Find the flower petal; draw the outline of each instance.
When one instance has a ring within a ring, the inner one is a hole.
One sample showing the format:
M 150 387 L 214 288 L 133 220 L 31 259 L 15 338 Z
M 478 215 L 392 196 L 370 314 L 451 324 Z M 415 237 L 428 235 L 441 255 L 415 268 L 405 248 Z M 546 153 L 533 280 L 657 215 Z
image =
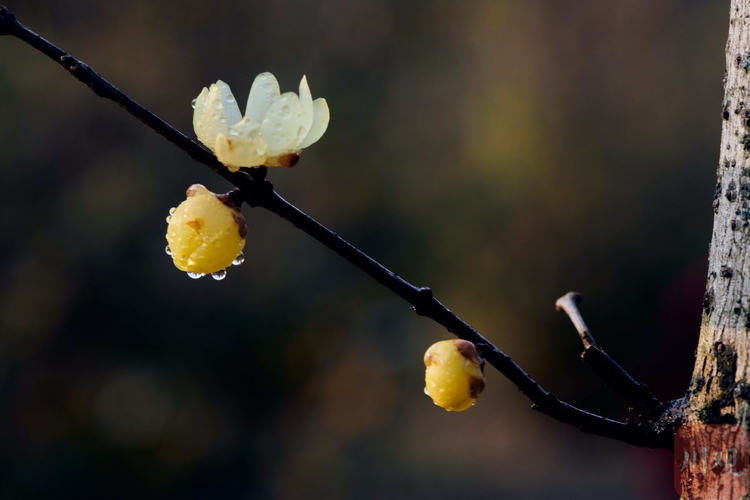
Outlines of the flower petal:
M 297 149 L 302 149 L 307 147 L 318 141 L 326 131 L 330 120 L 330 114 L 327 102 L 324 98 L 318 98 L 313 102 L 314 114 L 313 124 L 309 132 L 302 142 L 297 145 Z
M 203 121 L 205 105 L 206 100 L 209 90 L 204 87 L 202 91 L 196 99 L 194 109 L 193 124 L 195 133 L 200 142 L 212 149 L 215 141 L 215 137 L 211 137 L 207 134 L 205 125 Z
M 219 92 L 219 98 L 222 103 L 226 120 L 228 125 L 232 125 L 238 122 L 243 118 L 235 98 L 232 93 L 230 87 L 223 81 L 220 80 L 216 82 Z
M 228 134 L 230 138 L 248 139 L 247 138 L 253 139 L 257 138 L 260 131 L 260 124 L 248 117 L 245 117 L 237 123 L 229 127 Z
M 301 107 L 301 125 L 299 131 L 297 144 L 302 143 L 311 129 L 313 123 L 314 115 L 313 101 L 310 89 L 305 75 L 303 77 L 299 86 L 299 96 Z
M 248 100 L 245 116 L 251 118 L 258 123 L 262 123 L 266 113 L 272 104 L 280 95 L 279 85 L 275 77 L 270 72 L 265 72 L 256 77 L 251 88 Z
M 262 165 L 266 159 L 264 152 L 266 146 L 262 138 L 253 139 L 249 138 L 227 137 L 222 134 L 218 134 L 216 138 L 215 151 L 218 159 L 232 172 L 236 172 L 241 167 L 250 167 Z
M 266 153 L 268 157 L 272 157 L 295 150 L 298 140 L 299 129 L 301 125 L 301 105 L 298 96 L 292 92 L 288 92 L 276 99 L 268 110 L 261 126 L 259 135 L 265 140 L 268 146 Z
M 194 127 L 199 138 L 209 149 L 214 150 L 217 134 L 223 134 L 226 136 L 228 132 L 227 121 L 220 95 L 220 90 L 217 84 L 212 84 L 203 99 L 198 98 L 194 114 Z

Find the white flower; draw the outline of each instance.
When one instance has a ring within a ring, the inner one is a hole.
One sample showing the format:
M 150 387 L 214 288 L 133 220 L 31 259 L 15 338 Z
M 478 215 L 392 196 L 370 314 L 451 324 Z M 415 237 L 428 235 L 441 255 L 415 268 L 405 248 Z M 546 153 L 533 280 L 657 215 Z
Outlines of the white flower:
M 216 154 L 217 158 L 233 173 L 241 167 L 268 166 L 279 166 L 290 167 L 296 164 L 302 149 L 318 141 L 327 129 L 330 116 L 326 100 L 318 97 L 314 102 L 305 76 L 301 79 L 298 95 L 293 92 L 281 94 L 277 80 L 271 73 L 266 72 L 257 76 L 250 90 L 245 116 L 241 115 L 237 102 L 227 84 L 219 80 L 208 88 L 204 88 L 195 101 L 193 123 L 195 132 L 199 140 Z

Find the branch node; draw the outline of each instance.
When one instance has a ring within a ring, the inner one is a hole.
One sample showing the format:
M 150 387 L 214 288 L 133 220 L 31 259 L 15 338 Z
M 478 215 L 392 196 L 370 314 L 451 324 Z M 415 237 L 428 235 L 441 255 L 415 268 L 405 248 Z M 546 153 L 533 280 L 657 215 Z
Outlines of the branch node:
M 242 204 L 245 198 L 244 193 L 238 188 L 234 188 L 225 194 L 216 196 L 221 200 L 226 199 L 230 201 L 238 210 L 241 209 Z
M 78 61 L 73 57 L 68 54 L 64 55 L 60 57 L 60 62 L 66 70 L 71 71 L 71 73 L 74 69 Z

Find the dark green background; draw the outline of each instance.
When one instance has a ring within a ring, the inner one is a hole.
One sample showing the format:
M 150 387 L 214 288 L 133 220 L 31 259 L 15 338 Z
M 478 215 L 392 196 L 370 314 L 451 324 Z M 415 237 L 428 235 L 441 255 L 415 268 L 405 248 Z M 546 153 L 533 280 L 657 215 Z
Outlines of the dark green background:
M 625 418 L 621 405 L 579 361 L 580 341 L 553 301 L 570 289 L 584 293 L 583 311 L 600 344 L 663 398 L 681 397 L 688 383 L 698 336 L 721 122 L 722 77 L 729 2 L 674 0 L 599 1 L 234 0 L 5 0 L 21 21 L 84 61 L 144 105 L 192 137 L 190 101 L 209 83 L 224 79 L 243 103 L 255 74 L 271 70 L 288 92 L 307 74 L 314 97 L 326 96 L 332 114 L 328 133 L 291 170 L 273 169 L 268 175 L 282 195 L 409 281 L 431 286 L 440 299 L 513 357 L 548 389 L 567 401 L 612 417 Z M 461 414 L 445 413 L 423 395 L 423 351 L 448 334 L 303 233 L 263 209 L 243 209 L 249 225 L 245 265 L 231 269 L 225 281 L 190 280 L 164 255 L 166 215 L 193 182 L 220 193 L 230 186 L 111 103 L 98 98 L 51 61 L 16 39 L 1 38 L 0 47 L 0 486 L 1 498 L 318 499 L 671 499 L 671 456 L 588 436 L 530 410 L 528 401 L 491 368 L 478 405 Z

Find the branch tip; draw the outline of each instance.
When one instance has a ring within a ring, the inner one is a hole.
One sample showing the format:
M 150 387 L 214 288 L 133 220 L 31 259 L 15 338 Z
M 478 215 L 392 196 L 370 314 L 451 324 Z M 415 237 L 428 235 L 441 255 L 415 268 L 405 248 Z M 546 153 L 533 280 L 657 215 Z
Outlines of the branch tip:
M 558 299 L 555 303 L 557 310 L 565 312 L 568 316 L 578 332 L 585 349 L 597 346 L 596 342 L 589 330 L 582 317 L 577 305 L 581 302 L 582 298 L 581 294 L 574 292 L 569 292 Z
M 17 25 L 17 19 L 15 15 L 11 12 L 4 6 L 0 6 L 0 36 L 4 36 L 10 34 L 9 27 Z

